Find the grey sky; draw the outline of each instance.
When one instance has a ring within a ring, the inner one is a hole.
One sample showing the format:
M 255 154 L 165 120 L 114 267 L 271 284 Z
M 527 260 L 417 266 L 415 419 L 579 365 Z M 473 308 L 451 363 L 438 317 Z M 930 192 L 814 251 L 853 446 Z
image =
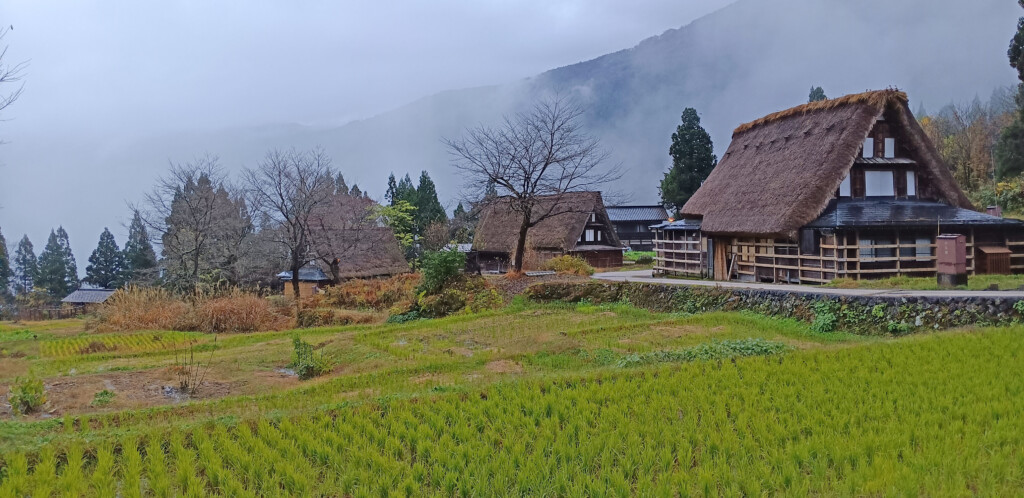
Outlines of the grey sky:
M 169 129 L 190 130 L 284 122 L 339 124 L 352 118 L 367 116 L 441 90 L 505 82 L 630 46 L 644 38 L 678 26 L 728 3 L 724 0 L 638 1 L 589 0 L 322 2 L 239 1 L 231 2 L 45 2 L 16 0 L 0 6 L 0 22 L 15 25 L 8 39 L 11 59 L 31 59 L 27 91 L 17 108 L 11 110 L 4 135 L 24 130 L 81 131 L 83 126 L 96 133 L 137 133 Z
M 0 25 L 14 25 L 5 40 L 10 61 L 30 60 L 23 97 L 6 112 L 0 125 L 0 162 L 0 228 L 10 244 L 26 232 L 40 251 L 51 228 L 63 224 L 69 232 L 81 272 L 103 226 L 109 226 L 123 245 L 128 201 L 138 201 L 168 160 L 187 161 L 193 152 L 177 156 L 171 151 L 155 153 L 143 164 L 94 167 L 96 157 L 113 157 L 136 140 L 172 132 L 190 132 L 287 123 L 335 125 L 391 109 L 442 90 L 511 82 L 550 69 L 632 46 L 644 38 L 687 23 L 727 4 L 730 0 L 583 0 L 330 2 L 326 1 L 140 2 L 91 0 L 56 2 L 8 0 L 0 4 Z M 89 166 L 74 164 L 82 149 L 90 152 Z

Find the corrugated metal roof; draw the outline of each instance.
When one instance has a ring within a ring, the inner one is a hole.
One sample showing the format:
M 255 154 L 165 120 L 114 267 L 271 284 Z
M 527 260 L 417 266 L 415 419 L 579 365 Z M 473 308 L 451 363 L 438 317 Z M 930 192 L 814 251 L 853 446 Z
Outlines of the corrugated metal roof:
M 872 165 L 911 165 L 917 163 L 913 159 L 907 158 L 896 158 L 874 157 L 868 158 L 862 157 L 858 157 L 854 160 L 855 164 Z
M 652 222 L 655 221 L 668 220 L 668 214 L 664 207 L 659 205 L 649 205 L 645 206 L 615 206 L 606 208 L 610 221 L 614 222 L 625 221 Z
M 301 268 L 299 271 L 299 281 L 326 281 L 331 279 L 319 268 Z M 281 280 L 290 281 L 292 278 L 292 271 L 283 271 L 277 275 Z
M 675 221 L 667 222 L 651 226 L 650 229 L 679 230 L 699 230 L 701 227 L 701 220 L 695 219 L 683 219 Z
M 78 289 L 73 292 L 63 299 L 61 302 L 73 304 L 93 304 L 105 302 L 116 290 L 104 289 Z
M 994 226 L 998 225 L 1013 226 L 1024 228 L 1024 223 L 1017 220 L 1002 218 L 961 208 L 938 202 L 907 199 L 872 199 L 848 199 L 832 200 L 821 215 L 805 227 L 812 228 L 838 228 L 904 226 L 967 225 L 979 225 Z

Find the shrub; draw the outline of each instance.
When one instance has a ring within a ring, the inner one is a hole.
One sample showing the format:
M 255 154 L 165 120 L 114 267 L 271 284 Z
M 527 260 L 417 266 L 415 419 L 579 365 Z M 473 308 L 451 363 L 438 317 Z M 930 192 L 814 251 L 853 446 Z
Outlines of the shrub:
M 421 315 L 430 318 L 439 318 L 463 310 L 466 306 L 467 295 L 463 291 L 456 289 L 446 289 L 435 295 L 422 295 L 419 300 L 419 310 Z
M 331 360 L 321 352 L 315 351 L 313 345 L 302 340 L 297 334 L 292 337 L 294 350 L 292 361 L 288 366 L 294 370 L 300 379 L 305 380 L 322 375 L 331 371 L 333 366 Z
M 415 288 L 420 283 L 420 276 L 416 274 L 403 274 L 387 279 L 357 279 L 344 282 L 339 285 L 328 287 L 322 295 L 324 305 L 350 309 L 371 309 L 381 311 L 397 306 L 410 307 L 416 300 Z
M 189 305 L 162 288 L 129 286 L 114 292 L 98 310 L 96 315 L 97 327 L 101 330 L 164 330 L 175 329 L 181 320 L 189 311 Z
M 835 331 L 838 321 L 838 317 L 836 313 L 837 304 L 827 299 L 822 301 L 818 301 L 813 304 L 814 318 L 811 328 L 814 332 L 821 333 L 829 333 Z
M 782 343 L 758 338 L 747 338 L 749 339 L 714 341 L 705 343 L 686 349 L 675 351 L 656 351 L 648 353 L 633 354 L 623 357 L 616 365 L 620 367 L 627 367 L 653 363 L 670 362 L 678 363 L 696 361 L 721 360 L 738 357 L 763 356 L 777 354 L 790 350 L 788 346 Z
M 224 332 L 245 332 L 286 329 L 291 323 L 287 309 L 279 310 L 269 299 L 235 289 L 217 295 L 201 293 L 193 294 L 187 299 L 178 298 L 164 289 L 132 286 L 117 291 L 98 309 L 94 322 L 89 325 L 102 331 L 145 330 L 167 330 L 200 331 L 215 333 Z
M 15 378 L 15 384 L 9 387 L 8 401 L 15 413 L 22 414 L 31 413 L 46 403 L 47 399 L 45 392 L 45 388 L 42 380 L 30 378 Z
M 227 332 L 249 332 L 271 330 L 280 330 L 288 327 L 289 319 L 285 316 L 276 313 L 271 304 L 267 299 L 251 294 L 236 291 L 227 296 L 208 299 L 198 302 L 194 307 L 194 317 L 197 323 L 192 328 L 203 331 L 216 333 Z
M 570 274 L 582 276 L 591 276 L 595 272 L 594 268 L 583 259 L 576 256 L 564 255 L 550 259 L 543 265 L 543 269 L 554 271 L 560 274 Z
M 394 324 L 399 324 L 419 320 L 424 318 L 419 312 L 418 310 L 413 310 L 407 312 L 398 314 L 394 314 L 388 317 L 385 323 Z
M 456 250 L 447 251 L 427 251 L 420 260 L 422 280 L 417 288 L 417 293 L 438 294 L 445 286 L 454 282 L 460 275 L 466 264 L 466 255 Z
M 654 259 L 652 256 L 646 255 L 642 255 L 635 260 L 638 265 L 649 265 L 654 263 Z

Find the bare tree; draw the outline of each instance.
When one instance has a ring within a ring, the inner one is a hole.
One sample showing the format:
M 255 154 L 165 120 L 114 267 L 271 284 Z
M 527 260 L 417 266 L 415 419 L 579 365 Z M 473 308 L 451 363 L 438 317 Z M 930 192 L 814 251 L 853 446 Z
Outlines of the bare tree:
M 583 131 L 581 122 L 583 107 L 562 97 L 540 101 L 529 111 L 505 117 L 499 128 L 480 126 L 469 130 L 458 140 L 445 139 L 445 143 L 456 167 L 465 175 L 467 188 L 473 198 L 484 199 L 488 189 L 496 187 L 509 200 L 509 209 L 522 216 L 513 263 L 516 272 L 522 269 L 528 230 L 546 219 L 569 211 L 559 197 L 567 193 L 592 190 L 621 177 L 618 166 L 604 167 L 608 154 L 601 149 L 597 140 Z
M 255 169 L 245 170 L 244 176 L 252 205 L 262 214 L 263 218 L 273 224 L 274 241 L 287 251 L 297 312 L 300 308 L 299 291 L 299 270 L 314 259 L 316 255 L 313 245 L 312 229 L 316 220 L 316 213 L 327 205 L 335 189 L 335 174 L 331 167 L 331 160 L 321 148 L 315 148 L 309 151 L 301 152 L 293 149 L 288 151 L 271 150 Z
M 178 290 L 193 291 L 203 279 L 224 280 L 236 285 L 242 272 L 237 266 L 247 250 L 254 228 L 251 213 L 242 194 L 228 182 L 220 167 L 216 156 L 206 155 L 185 164 L 173 164 L 168 174 L 158 180 L 152 192 L 146 195 L 144 205 L 132 207 L 147 226 L 159 236 L 167 283 Z
M 13 63 L 8 62 L 7 51 L 8 47 L 4 46 L 0 51 L 0 85 L 16 84 L 21 80 L 24 70 L 27 66 L 27 62 Z M 22 83 L 8 93 L 0 94 L 0 112 L 1 112 L 15 102 L 23 92 L 24 84 Z M 0 41 L 6 36 L 9 30 L 6 28 L 0 28 Z
M 333 283 L 338 284 L 341 280 L 341 258 L 347 257 L 368 247 L 378 246 L 383 232 L 377 229 L 378 225 L 372 215 L 375 202 L 366 197 L 336 190 L 328 199 L 314 210 L 311 220 L 310 237 L 314 255 L 330 272 Z

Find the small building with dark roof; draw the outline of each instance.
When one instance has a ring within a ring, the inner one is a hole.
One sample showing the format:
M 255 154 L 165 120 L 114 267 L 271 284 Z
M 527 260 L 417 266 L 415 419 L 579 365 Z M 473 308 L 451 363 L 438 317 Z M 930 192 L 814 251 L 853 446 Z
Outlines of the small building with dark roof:
M 623 206 L 611 206 L 606 208 L 610 220 L 617 235 L 624 246 L 635 251 L 652 251 L 654 246 L 654 235 L 649 226 L 663 222 L 669 218 L 666 209 L 661 205 L 625 205 Z
M 109 289 L 78 288 L 60 301 L 61 303 L 79 308 L 84 308 L 97 306 L 103 303 L 117 290 Z
M 331 283 L 331 279 L 321 269 L 310 266 L 299 269 L 299 293 L 300 297 L 308 296 L 319 293 L 321 289 Z M 290 297 L 294 296 L 294 290 L 291 283 L 293 275 L 292 271 L 283 271 L 276 275 L 284 284 L 284 295 Z
M 711 174 L 680 211 L 685 220 L 655 225 L 656 272 L 706 276 L 721 280 L 806 283 L 824 283 L 837 278 L 877 278 L 896 275 L 931 276 L 937 274 L 937 235 L 958 234 L 966 236 L 966 271 L 971 274 L 982 271 L 1024 271 L 1024 223 L 975 211 L 908 107 L 907 95 L 895 89 L 862 93 L 811 103 L 781 111 L 738 127 L 725 154 Z M 989 257 L 1009 260 L 1009 264 L 988 264 Z
M 599 192 L 571 192 L 541 197 L 533 208 L 536 219 L 542 215 L 548 216 L 528 230 L 524 258 L 524 269 L 537 269 L 553 257 L 564 255 L 579 256 L 595 267 L 621 267 L 623 249 L 611 223 Z M 522 221 L 522 215 L 511 209 L 512 198 L 500 196 L 483 207 L 476 229 L 468 264 L 471 269 L 493 272 L 505 272 L 511 267 Z

